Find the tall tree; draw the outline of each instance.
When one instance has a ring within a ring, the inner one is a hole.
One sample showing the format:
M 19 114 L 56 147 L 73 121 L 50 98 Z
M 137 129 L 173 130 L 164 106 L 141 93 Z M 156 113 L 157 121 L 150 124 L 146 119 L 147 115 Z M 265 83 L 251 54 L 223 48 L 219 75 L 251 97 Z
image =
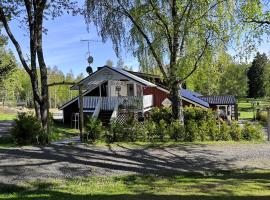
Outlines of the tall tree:
M 261 54 L 258 52 L 253 61 L 251 66 L 248 70 L 247 74 L 248 80 L 248 96 L 252 98 L 263 97 L 265 96 L 265 90 L 264 75 L 265 67 L 267 63 L 267 57 L 265 53 Z
M 61 15 L 64 9 L 74 11 L 75 2 L 68 0 L 58 0 L 54 1 L 42 0 L 34 0 L 36 1 L 28 0 L 20 1 L 16 0 L 12 1 L 6 0 L 0 1 L 0 20 L 8 36 L 15 47 L 22 65 L 28 74 L 30 78 L 32 86 L 33 95 L 35 111 L 36 115 L 40 120 L 45 131 L 47 132 L 48 128 L 49 95 L 47 83 L 47 69 L 44 57 L 43 48 L 43 32 L 45 28 L 43 24 L 44 20 L 51 16 L 53 18 Z M 28 62 L 22 49 L 21 45 L 15 36 L 9 25 L 9 20 L 13 20 L 15 18 L 20 19 L 22 25 L 24 25 L 27 30 L 27 33 L 29 37 L 30 57 L 30 61 Z M 40 91 L 39 86 L 38 69 L 40 73 Z
M 211 57 L 215 52 L 213 49 L 223 48 L 228 41 L 228 35 L 232 18 L 230 12 L 233 5 L 233 1 L 199 0 L 171 0 L 167 1 L 161 0 L 145 0 L 141 1 L 131 0 L 86 0 L 87 9 L 86 16 L 86 21 L 89 23 L 93 21 L 103 39 L 111 38 L 117 53 L 123 45 L 130 49 L 139 60 L 152 66 L 158 67 L 165 81 L 169 87 L 172 104 L 173 115 L 175 119 L 182 119 L 181 104 L 179 89 L 184 81 L 196 70 L 204 59 Z

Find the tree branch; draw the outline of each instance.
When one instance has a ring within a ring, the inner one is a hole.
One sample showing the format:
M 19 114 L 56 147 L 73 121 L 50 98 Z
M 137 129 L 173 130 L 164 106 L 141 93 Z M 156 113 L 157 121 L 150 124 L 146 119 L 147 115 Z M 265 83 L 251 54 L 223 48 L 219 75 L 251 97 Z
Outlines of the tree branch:
M 148 0 L 150 1 L 150 5 L 151 5 L 154 11 L 154 12 L 157 17 L 161 22 L 165 29 L 167 34 L 166 33 L 167 37 L 168 43 L 170 51 L 171 53 L 172 51 L 172 37 L 171 37 L 168 25 L 164 20 L 165 19 L 161 16 L 161 12 L 160 14 L 157 9 L 152 0 Z
M 188 75 L 181 80 L 182 82 L 188 78 L 190 76 L 197 70 L 198 66 L 199 63 L 201 59 L 204 55 L 208 47 L 209 43 L 209 41 L 208 41 L 210 37 L 210 32 L 207 38 L 206 38 L 204 47 L 202 51 L 196 60 L 193 68 Z
M 162 63 L 153 46 L 152 43 L 149 38 L 138 23 L 136 21 L 134 18 L 126 9 L 121 3 L 119 0 L 117 0 L 118 3 L 123 10 L 125 15 L 128 17 L 138 30 L 142 35 L 150 49 L 153 55 L 153 56 L 157 63 L 159 68 L 160 68 L 161 72 L 164 76 L 166 79 L 167 77 L 167 75 L 163 67 L 164 67 Z
M 27 64 L 27 63 L 23 55 L 20 45 L 16 39 L 15 38 L 11 31 L 6 18 L 5 13 L 4 13 L 2 4 L 0 2 L 0 19 L 3 24 L 4 27 L 6 32 L 14 45 L 16 49 L 19 56 L 21 62 L 24 68 L 27 72 L 30 76 L 31 75 L 31 71 Z

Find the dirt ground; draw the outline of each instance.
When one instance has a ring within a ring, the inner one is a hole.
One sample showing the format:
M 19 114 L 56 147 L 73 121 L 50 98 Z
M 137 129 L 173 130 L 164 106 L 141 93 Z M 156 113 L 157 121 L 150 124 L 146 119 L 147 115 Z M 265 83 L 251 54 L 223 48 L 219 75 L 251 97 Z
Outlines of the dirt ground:
M 7 183 L 14 183 L 22 181 L 49 178 L 60 178 L 97 175 L 103 176 L 135 173 L 146 174 L 175 174 L 183 172 L 198 172 L 216 170 L 253 169 L 270 169 L 270 144 L 267 143 L 263 144 L 235 144 L 201 145 L 179 145 L 168 147 L 157 147 L 153 148 L 147 147 L 141 147 L 131 148 L 118 145 L 113 147 L 109 145 L 105 147 L 87 146 L 80 144 L 71 146 L 67 145 L 62 146 L 56 145 L 32 147 L 6 148 L 0 148 L 0 182 Z

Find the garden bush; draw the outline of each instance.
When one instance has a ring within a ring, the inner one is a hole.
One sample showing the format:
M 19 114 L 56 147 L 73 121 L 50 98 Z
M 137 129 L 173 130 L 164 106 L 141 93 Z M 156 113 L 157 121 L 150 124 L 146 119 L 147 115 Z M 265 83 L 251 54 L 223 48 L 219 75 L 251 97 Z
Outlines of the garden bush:
M 256 123 L 252 123 L 246 122 L 244 125 L 244 127 L 242 131 L 242 139 L 250 141 L 255 140 L 257 140 L 258 141 L 263 139 L 263 131 L 261 125 L 260 125 Z
M 103 127 L 102 122 L 98 119 L 90 117 L 90 118 L 87 119 L 87 122 L 85 126 L 86 135 L 88 140 L 92 142 L 94 142 L 99 139 L 103 136 L 105 132 L 105 128 Z
M 15 123 L 13 128 L 11 132 L 13 136 L 16 143 L 21 145 L 38 144 L 44 144 L 48 142 L 48 138 L 46 133 L 43 131 L 42 126 L 39 120 L 31 113 L 18 113 L 16 120 L 15 118 Z
M 229 123 L 224 121 L 218 121 L 216 117 L 216 113 L 210 110 L 199 108 L 189 107 L 184 109 L 184 113 L 185 121 L 183 126 L 178 120 L 173 120 L 170 109 L 155 109 L 151 111 L 148 118 L 142 123 L 135 120 L 131 117 L 123 124 L 118 123 L 117 121 L 112 122 L 106 131 L 99 120 L 91 120 L 91 122 L 88 126 L 87 130 L 89 134 L 89 138 L 93 141 L 103 138 L 107 143 L 120 142 L 151 141 L 149 142 L 159 141 L 164 142 L 169 140 L 189 142 L 200 141 L 225 141 L 232 140 L 236 141 L 245 140 L 261 140 L 262 136 L 261 127 L 253 124 L 245 124 L 244 127 L 239 126 L 237 122 L 233 122 Z
M 157 123 L 153 122 L 155 121 L 150 120 L 146 120 L 144 123 L 145 132 L 148 140 L 151 141 L 153 141 L 155 139 L 157 130 L 158 128 Z
M 173 120 L 171 108 L 155 108 L 151 110 L 149 117 L 149 119 L 158 124 L 161 120 L 163 120 L 168 124 Z
M 266 123 L 268 118 L 267 113 L 267 111 L 258 111 L 256 115 L 256 119 L 261 122 L 264 123 Z
M 217 138 L 217 140 L 224 141 L 232 140 L 231 139 L 230 131 L 231 129 L 230 125 L 228 125 L 228 123 L 224 121 L 221 121 L 219 125 L 220 126 Z
M 189 121 L 185 121 L 185 132 L 184 141 L 193 142 L 197 140 L 197 138 L 199 130 L 198 124 L 195 120 L 191 119 L 187 120 Z
M 242 138 L 242 129 L 238 123 L 237 121 L 233 121 L 231 124 L 230 133 L 231 139 L 235 141 L 240 141 Z
M 181 125 L 179 121 L 175 120 L 171 122 L 168 128 L 169 134 L 171 139 L 175 140 L 176 141 L 184 141 L 185 137 L 184 139 L 185 133 L 185 129 L 183 125 L 182 124 Z

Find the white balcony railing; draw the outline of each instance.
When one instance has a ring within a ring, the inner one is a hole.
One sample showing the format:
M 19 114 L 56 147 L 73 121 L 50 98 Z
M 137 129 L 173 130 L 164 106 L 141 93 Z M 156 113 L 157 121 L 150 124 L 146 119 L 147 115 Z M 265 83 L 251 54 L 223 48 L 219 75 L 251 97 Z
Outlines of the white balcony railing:
M 100 105 L 100 110 L 114 110 L 116 105 L 118 105 L 119 110 L 123 109 L 132 110 L 144 110 L 145 108 L 149 108 L 153 106 L 153 95 L 146 95 L 141 97 L 133 96 L 125 96 L 117 97 L 119 96 L 107 97 L 97 97 L 85 96 L 83 100 L 83 108 L 86 109 L 91 110 L 95 110 L 95 108 L 99 103 Z

